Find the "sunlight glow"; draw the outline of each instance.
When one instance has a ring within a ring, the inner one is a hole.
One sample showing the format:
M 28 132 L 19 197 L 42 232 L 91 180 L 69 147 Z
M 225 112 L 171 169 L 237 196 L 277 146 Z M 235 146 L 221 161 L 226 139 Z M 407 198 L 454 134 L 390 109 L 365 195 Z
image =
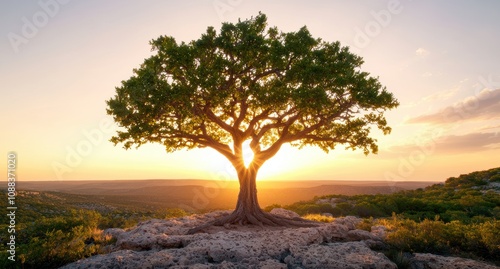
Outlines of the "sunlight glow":
M 249 168 L 248 167 L 252 161 L 254 157 L 254 154 L 250 147 L 250 140 L 248 140 L 243 143 L 243 158 L 245 167 Z

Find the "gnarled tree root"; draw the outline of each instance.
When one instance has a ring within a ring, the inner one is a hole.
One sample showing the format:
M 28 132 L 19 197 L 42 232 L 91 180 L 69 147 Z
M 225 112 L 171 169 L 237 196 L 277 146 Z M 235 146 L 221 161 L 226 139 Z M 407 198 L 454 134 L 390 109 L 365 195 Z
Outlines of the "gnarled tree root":
M 287 227 L 315 227 L 320 224 L 317 222 L 308 220 L 300 218 L 295 218 L 291 219 L 271 214 L 258 209 L 251 212 L 240 212 L 237 210 L 233 211 L 230 215 L 222 217 L 213 221 L 207 223 L 203 225 L 188 230 L 187 234 L 192 234 L 200 232 L 212 226 L 223 226 L 228 228 L 232 225 L 255 225 L 264 228 L 267 226 L 280 227 L 278 226 Z

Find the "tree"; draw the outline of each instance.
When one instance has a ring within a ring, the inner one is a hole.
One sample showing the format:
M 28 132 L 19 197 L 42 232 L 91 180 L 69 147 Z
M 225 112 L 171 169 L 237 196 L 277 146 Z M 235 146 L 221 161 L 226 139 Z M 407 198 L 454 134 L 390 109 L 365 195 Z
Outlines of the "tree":
M 254 18 L 236 23 L 223 23 L 219 33 L 211 27 L 196 41 L 178 43 L 173 37 L 163 36 L 151 41 L 153 54 L 138 69 L 134 69 L 134 75 L 116 88 L 116 95 L 108 101 L 107 111 L 122 128 L 110 141 L 123 144 L 126 149 L 150 142 L 162 144 L 169 153 L 176 150 L 209 147 L 214 149 L 227 158 L 237 171 L 240 187 L 236 208 L 233 213 L 215 223 L 219 225 L 230 223 L 269 225 L 287 225 L 297 223 L 292 220 L 275 217 L 261 210 L 257 198 L 256 178 L 259 168 L 277 153 L 285 142 L 300 148 L 308 145 L 317 146 L 327 152 L 341 143 L 350 149 L 362 149 L 365 154 L 377 152 L 376 139 L 370 137 L 370 128 L 375 125 L 385 134 L 391 133 L 383 113 L 397 106 L 398 102 L 377 79 L 359 69 L 363 62 L 362 58 L 353 54 L 338 42 L 331 43 L 312 36 L 305 26 L 296 32 L 281 32 L 275 27 L 267 27 L 267 16 L 261 13 Z M 245 167 L 243 158 L 243 143 L 248 142 L 254 154 L 253 160 Z

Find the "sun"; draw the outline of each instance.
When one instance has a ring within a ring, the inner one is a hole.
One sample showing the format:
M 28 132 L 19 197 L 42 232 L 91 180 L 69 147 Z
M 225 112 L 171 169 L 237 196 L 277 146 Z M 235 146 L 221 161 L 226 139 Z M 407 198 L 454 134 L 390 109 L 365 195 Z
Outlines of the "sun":
M 315 155 L 308 154 L 308 150 L 302 149 L 299 155 L 298 150 L 293 148 L 289 145 L 283 145 L 280 151 L 274 156 L 263 164 L 258 173 L 257 180 L 272 180 L 289 179 L 299 175 L 307 171 L 310 165 L 317 160 L 317 154 Z M 247 169 L 254 157 L 254 154 L 249 145 L 250 144 L 250 140 L 243 142 L 243 154 L 244 164 Z
M 243 157 L 244 165 L 247 169 L 254 157 L 254 154 L 250 146 L 250 140 L 248 140 L 244 142 L 242 146 L 243 150 Z
M 285 143 L 276 155 L 265 162 L 259 170 L 257 176 L 257 181 L 293 180 L 302 180 L 318 172 L 318 169 L 325 169 L 317 166 L 325 157 L 318 149 L 304 148 L 299 150 Z M 199 158 L 199 162 L 203 164 L 203 167 L 197 167 L 202 171 L 212 171 L 210 178 L 214 179 L 237 180 L 237 173 L 232 164 L 223 155 L 212 149 L 200 149 Z M 243 154 L 243 163 L 246 168 L 250 165 L 254 157 L 254 154 L 250 147 L 250 139 L 242 144 Z M 190 164 L 183 164 L 188 168 Z M 207 172 L 202 172 L 205 177 Z

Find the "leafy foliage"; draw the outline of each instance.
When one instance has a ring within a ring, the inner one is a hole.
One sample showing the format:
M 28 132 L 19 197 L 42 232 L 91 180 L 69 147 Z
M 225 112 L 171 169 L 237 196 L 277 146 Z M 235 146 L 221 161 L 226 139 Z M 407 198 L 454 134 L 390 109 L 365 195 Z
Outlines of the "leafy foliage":
M 432 253 L 449 255 L 452 254 L 466 256 L 470 258 L 475 258 L 479 257 L 497 262 L 500 262 L 500 229 L 500 221 L 495 219 L 490 219 L 482 223 L 476 223 L 466 224 L 456 221 L 445 223 L 437 218 L 433 220 L 426 219 L 420 222 L 416 222 L 408 219 L 395 216 L 391 218 L 379 220 L 375 223 L 389 228 L 389 232 L 386 241 L 394 248 L 406 252 Z
M 352 149 L 361 148 L 366 154 L 377 151 L 376 140 L 370 137 L 370 127 L 374 125 L 385 134 L 391 132 L 382 113 L 397 106 L 398 102 L 376 79 L 359 70 L 363 62 L 362 58 L 353 54 L 338 42 L 328 42 L 312 37 L 306 26 L 295 32 L 280 32 L 276 27 L 267 27 L 267 17 L 262 13 L 254 18 L 236 23 L 224 23 L 218 33 L 212 26 L 198 39 L 188 43 L 176 41 L 173 37 L 163 36 L 151 41 L 153 53 L 139 68 L 134 70 L 134 75 L 117 87 L 115 97 L 107 101 L 108 107 L 107 111 L 123 129 L 111 140 L 115 143 L 124 143 L 125 148 L 150 142 L 163 144 L 169 152 L 184 148 L 211 147 L 220 152 L 236 166 L 242 161 L 241 146 L 244 141 L 251 140 L 251 147 L 255 154 L 254 163 L 258 167 L 277 152 L 283 143 L 290 143 L 295 146 L 315 145 L 326 151 L 333 149 L 338 144 L 343 144 Z
M 101 245 L 106 243 L 106 239 L 102 237 L 102 231 L 97 228 L 101 215 L 96 212 L 82 210 L 78 211 L 73 210 L 68 214 L 63 216 L 48 218 L 42 217 L 31 223 L 18 223 L 16 226 L 16 256 L 19 262 L 25 266 L 40 268 L 55 268 L 76 260 L 90 256 L 99 252 Z M 3 263 L 4 268 L 17 268 L 20 264 L 15 264 L 7 259 L 7 251 L 2 247 L 2 251 L 0 255 Z

